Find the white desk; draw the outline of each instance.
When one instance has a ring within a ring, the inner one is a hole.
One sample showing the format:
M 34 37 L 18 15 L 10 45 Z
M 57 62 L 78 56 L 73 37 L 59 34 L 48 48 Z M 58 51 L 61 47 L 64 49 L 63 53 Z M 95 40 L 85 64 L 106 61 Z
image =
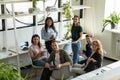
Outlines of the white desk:
M 70 80 L 119 80 L 120 80 L 120 61 L 116 61 L 118 62 L 115 62 L 109 65 L 102 67 L 98 69 L 85 74 L 84 74 Z M 117 79 L 115 79 L 115 78 L 116 78 Z
M 13 64 L 17 65 L 17 54 L 9 52 L 0 52 L 0 61 L 8 64 Z
M 18 54 L 16 54 L 9 52 L 0 52 L 0 58 L 1 60 L 4 59 L 11 57 L 13 57 L 17 55 Z
M 12 61 L 16 61 L 16 62 L 13 63 L 16 64 L 17 64 L 17 60 L 17 56 L 19 53 L 19 57 L 20 65 L 26 66 L 31 64 L 30 60 L 28 56 L 28 50 L 23 50 L 19 49 L 18 53 L 17 50 L 14 48 L 7 50 L 12 53 L 14 53 L 14 55 L 16 55 L 14 58 L 12 56 L 10 57 L 15 60 L 11 60 L 12 63 Z M 62 41 L 58 41 L 60 42 L 58 43 L 60 46 L 66 44 L 70 42 L 70 40 L 66 40 Z M 3 56 L 5 55 L 0 55 Z M 7 56 L 6 59 L 7 61 Z M 46 53 L 47 53 L 47 52 L 46 51 Z M 46 55 L 47 57 L 47 54 Z
M 23 50 L 19 49 L 18 53 L 17 50 L 14 48 L 10 49 L 9 48 L 8 52 L 0 52 L 0 60 L 4 60 L 5 63 L 8 63 L 17 65 L 18 61 L 17 63 L 17 57 L 19 53 L 20 63 L 21 65 L 26 66 L 31 64 L 31 61 L 30 63 L 28 56 L 27 58 L 28 54 L 28 50 Z M 72 43 L 71 42 L 71 40 L 67 40 L 59 39 L 57 40 L 58 42 L 58 44 L 61 48 L 66 44 Z M 87 34 L 84 34 L 82 38 L 83 39 L 85 39 L 85 35 Z M 72 50 L 71 48 L 70 50 Z M 71 45 L 72 44 L 70 44 L 70 45 Z M 68 52 L 68 51 L 67 50 L 67 52 Z

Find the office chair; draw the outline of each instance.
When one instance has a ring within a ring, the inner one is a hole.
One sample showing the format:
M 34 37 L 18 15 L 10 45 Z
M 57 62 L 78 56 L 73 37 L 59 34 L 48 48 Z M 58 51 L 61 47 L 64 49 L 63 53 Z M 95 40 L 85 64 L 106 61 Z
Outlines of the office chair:
M 41 75 L 42 73 L 42 71 L 44 67 L 42 66 L 37 66 L 33 64 L 30 54 L 28 52 L 28 57 L 30 58 L 31 66 L 32 66 L 32 70 L 30 74 L 29 75 L 29 80 L 32 80 L 33 76 L 36 76 L 37 74 L 38 69 L 39 70 Z

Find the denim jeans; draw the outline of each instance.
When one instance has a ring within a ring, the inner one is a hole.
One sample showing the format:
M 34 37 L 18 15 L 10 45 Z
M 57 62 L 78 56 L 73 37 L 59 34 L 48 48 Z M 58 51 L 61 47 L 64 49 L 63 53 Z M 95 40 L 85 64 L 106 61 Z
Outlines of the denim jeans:
M 47 59 L 47 58 L 44 58 L 40 60 L 33 61 L 33 64 L 37 66 L 43 66 L 44 68 L 45 64 L 45 63 Z
M 81 47 L 81 43 L 79 42 L 75 43 L 72 43 L 72 47 L 73 55 L 73 64 L 75 64 L 79 62 L 80 61 L 79 52 Z

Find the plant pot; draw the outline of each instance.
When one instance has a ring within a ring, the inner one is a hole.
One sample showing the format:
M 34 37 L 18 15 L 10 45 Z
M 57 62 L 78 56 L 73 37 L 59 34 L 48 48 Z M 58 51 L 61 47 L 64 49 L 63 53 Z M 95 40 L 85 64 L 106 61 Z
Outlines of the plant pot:
M 111 29 L 114 29 L 116 26 L 114 23 L 111 23 Z
M 39 13 L 40 11 L 40 9 L 38 8 L 29 8 L 28 12 L 29 10 L 29 13 Z

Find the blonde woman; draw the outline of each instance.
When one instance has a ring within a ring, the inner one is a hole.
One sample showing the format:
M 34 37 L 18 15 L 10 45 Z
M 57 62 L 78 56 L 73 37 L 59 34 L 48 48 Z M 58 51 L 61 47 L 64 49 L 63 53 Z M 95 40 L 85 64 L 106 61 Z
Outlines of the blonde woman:
M 85 66 L 84 67 L 80 65 L 79 66 L 77 65 L 77 66 L 75 66 L 72 68 L 72 72 L 74 72 L 79 74 L 83 74 L 83 73 L 90 72 L 91 71 L 101 67 L 102 61 L 103 60 L 103 48 L 102 48 L 102 45 L 101 42 L 98 40 L 94 40 L 92 44 L 92 53 L 91 56 L 88 59 Z M 79 68 L 78 68 L 79 67 Z

